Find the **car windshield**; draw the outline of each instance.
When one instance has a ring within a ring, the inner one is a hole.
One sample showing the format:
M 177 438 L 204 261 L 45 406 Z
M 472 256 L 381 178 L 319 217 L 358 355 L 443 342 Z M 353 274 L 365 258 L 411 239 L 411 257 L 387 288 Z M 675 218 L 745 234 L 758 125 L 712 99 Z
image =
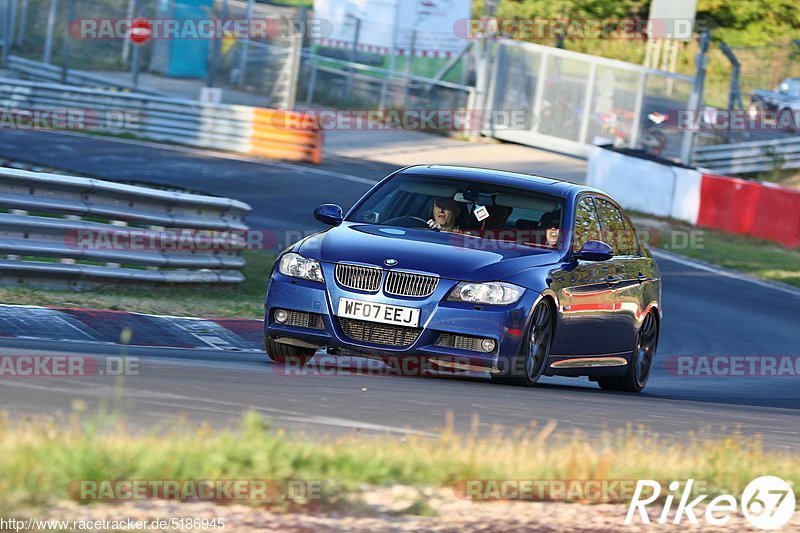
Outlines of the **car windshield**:
M 465 237 L 505 241 L 528 246 L 560 248 L 564 199 L 560 197 L 543 193 L 478 181 L 427 176 L 401 174 L 389 180 L 369 195 L 347 219 L 352 222 L 451 232 L 465 235 Z
M 800 79 L 787 79 L 783 81 L 780 87 L 780 91 L 791 96 L 800 96 Z

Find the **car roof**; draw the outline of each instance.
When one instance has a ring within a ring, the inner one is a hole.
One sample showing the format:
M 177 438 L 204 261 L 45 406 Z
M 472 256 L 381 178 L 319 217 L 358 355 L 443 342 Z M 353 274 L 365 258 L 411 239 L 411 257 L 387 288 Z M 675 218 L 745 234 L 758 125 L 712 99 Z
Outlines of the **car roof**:
M 415 165 L 401 170 L 397 174 L 411 175 L 438 176 L 459 179 L 464 179 L 480 181 L 488 183 L 518 187 L 534 191 L 558 195 L 566 197 L 585 191 L 596 193 L 605 194 L 598 189 L 561 180 L 555 178 L 489 169 L 462 166 L 446 165 Z

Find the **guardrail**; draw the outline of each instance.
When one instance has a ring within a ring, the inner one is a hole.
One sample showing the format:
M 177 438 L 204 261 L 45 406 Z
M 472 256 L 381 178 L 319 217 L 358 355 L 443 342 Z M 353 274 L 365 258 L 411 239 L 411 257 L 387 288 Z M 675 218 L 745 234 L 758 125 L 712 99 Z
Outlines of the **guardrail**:
M 63 71 L 62 67 L 10 54 L 6 68 L 16 71 L 34 79 L 56 82 L 61 82 Z M 162 93 L 150 91 L 135 87 L 131 84 L 112 80 L 93 74 L 74 69 L 67 69 L 66 83 L 88 86 L 95 86 L 103 88 L 138 92 L 143 94 L 158 95 Z
M 753 141 L 731 144 L 700 146 L 695 149 L 693 165 L 725 174 L 735 174 L 775 170 L 776 169 L 795 169 L 800 168 L 800 136 L 762 141 Z
M 212 104 L 191 100 L 84 88 L 67 85 L 0 78 L 0 110 L 22 112 L 41 111 L 45 112 L 74 111 L 78 116 L 91 118 L 90 130 L 99 122 L 101 130 L 129 133 L 142 138 L 268 157 L 311 162 L 317 164 L 321 162 L 323 135 L 317 124 L 301 113 L 235 105 Z
M 5 282 L 67 285 L 74 288 L 87 282 L 194 283 L 237 283 L 244 279 L 240 271 L 245 263 L 240 253 L 246 239 L 242 236 L 247 229 L 242 218 L 251 210 L 248 205 L 237 200 L 134 186 L 87 178 L 0 168 L 0 258 L 0 272 Z

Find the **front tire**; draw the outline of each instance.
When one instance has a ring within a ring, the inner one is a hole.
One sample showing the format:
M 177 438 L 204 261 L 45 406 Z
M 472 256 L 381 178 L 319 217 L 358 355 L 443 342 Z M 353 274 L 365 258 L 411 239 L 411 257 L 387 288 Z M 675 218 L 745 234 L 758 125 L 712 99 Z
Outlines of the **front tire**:
M 543 299 L 534 309 L 529 327 L 526 333 L 525 339 L 518 355 L 515 359 L 510 372 L 491 376 L 493 381 L 504 384 L 520 386 L 533 386 L 543 374 L 546 367 L 554 333 L 555 320 L 551 302 L 547 299 Z
M 294 366 L 301 368 L 307 364 L 310 359 L 314 357 L 315 349 L 303 348 L 291 345 L 276 342 L 271 337 L 265 337 L 264 344 L 266 354 L 269 361 L 276 364 L 282 364 L 288 366 Z
M 608 390 L 637 393 L 643 390 L 650 376 L 659 336 L 659 326 L 654 312 L 652 311 L 647 314 L 637 335 L 635 349 L 625 375 L 615 378 L 602 378 L 597 381 L 601 389 Z

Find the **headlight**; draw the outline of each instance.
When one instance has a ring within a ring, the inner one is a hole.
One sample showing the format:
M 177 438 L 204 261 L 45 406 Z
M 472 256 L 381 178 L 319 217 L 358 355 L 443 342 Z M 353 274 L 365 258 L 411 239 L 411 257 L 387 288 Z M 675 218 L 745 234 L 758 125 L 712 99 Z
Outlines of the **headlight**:
M 287 276 L 295 277 L 320 282 L 324 282 L 324 280 L 320 264 L 318 261 L 305 258 L 299 254 L 293 253 L 288 253 L 281 257 L 279 265 L 279 272 Z
M 447 299 L 449 301 L 454 301 L 479 304 L 498 305 L 507 305 L 515 303 L 520 299 L 525 289 L 521 287 L 508 283 L 500 282 L 478 283 L 466 282 L 460 282 L 451 292 Z

